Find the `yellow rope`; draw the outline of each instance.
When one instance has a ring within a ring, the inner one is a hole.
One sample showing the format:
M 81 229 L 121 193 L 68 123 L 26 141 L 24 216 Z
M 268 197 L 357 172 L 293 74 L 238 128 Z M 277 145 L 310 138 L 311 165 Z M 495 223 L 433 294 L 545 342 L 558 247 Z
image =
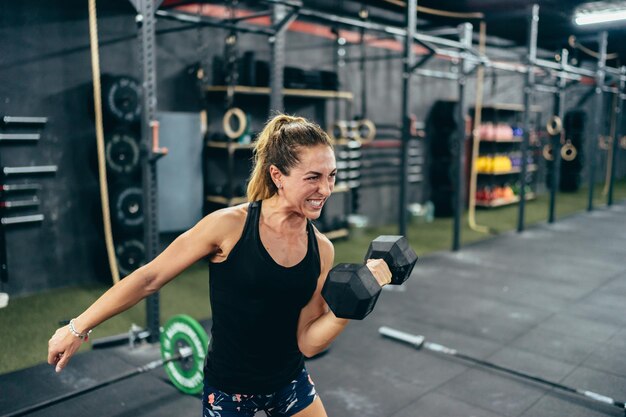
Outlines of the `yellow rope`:
M 89 8 L 89 24 L 91 55 L 93 86 L 96 134 L 101 202 L 105 236 L 105 241 L 109 264 L 114 285 L 119 281 L 119 273 L 115 253 L 111 227 L 109 201 L 108 196 L 108 185 L 106 179 L 106 173 L 102 111 L 99 55 L 97 19 L 96 10 L 96 0 L 88 0 Z
M 484 14 L 479 12 L 462 13 L 458 12 L 453 12 L 420 6 L 417 6 L 417 11 L 428 14 L 446 17 L 465 19 L 484 19 Z
M 476 162 L 479 154 L 480 136 L 480 127 L 481 123 L 484 76 L 484 68 L 481 64 L 477 69 L 476 92 L 476 96 L 472 136 L 473 138 L 473 145 L 472 149 L 469 191 L 468 224 L 471 229 L 483 233 L 491 233 L 490 228 L 476 224 L 475 218 L 476 204 L 477 173 Z M 480 21 L 479 54 L 485 54 L 486 29 L 486 25 L 484 21 Z
M 417 5 L 417 11 L 422 13 L 440 16 L 447 17 L 465 19 L 484 19 L 484 14 L 479 12 L 468 12 L 470 13 L 453 12 L 425 7 Z M 384 0 L 388 3 L 390 3 L 400 7 L 406 7 L 406 2 L 399 0 Z
M 570 47 L 578 49 L 587 54 L 597 59 L 601 55 L 596 51 L 594 51 L 577 42 L 575 36 L 571 35 L 568 39 L 568 43 Z M 607 60 L 617 59 L 620 55 L 616 53 L 609 53 L 605 55 Z

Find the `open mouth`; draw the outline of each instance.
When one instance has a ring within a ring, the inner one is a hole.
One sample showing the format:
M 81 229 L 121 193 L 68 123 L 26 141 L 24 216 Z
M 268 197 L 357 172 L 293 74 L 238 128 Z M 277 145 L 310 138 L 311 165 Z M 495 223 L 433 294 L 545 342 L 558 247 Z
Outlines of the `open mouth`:
M 322 208 L 324 201 L 324 199 L 307 199 L 306 201 L 309 206 L 316 210 L 318 210 Z

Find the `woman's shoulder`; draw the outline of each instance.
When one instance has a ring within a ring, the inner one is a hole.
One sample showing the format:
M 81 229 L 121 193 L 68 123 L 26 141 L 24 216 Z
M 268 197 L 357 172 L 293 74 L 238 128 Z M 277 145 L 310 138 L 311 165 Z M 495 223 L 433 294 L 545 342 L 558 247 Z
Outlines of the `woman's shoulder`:
M 216 210 L 205 216 L 202 222 L 213 229 L 225 232 L 235 230 L 240 227 L 243 228 L 245 223 L 248 211 L 248 203 L 237 205 Z
M 248 208 L 248 203 L 225 208 L 214 211 L 204 217 L 195 228 L 199 237 L 209 244 L 211 248 L 210 252 L 215 256 L 226 257 L 229 252 L 239 239 L 244 230 Z

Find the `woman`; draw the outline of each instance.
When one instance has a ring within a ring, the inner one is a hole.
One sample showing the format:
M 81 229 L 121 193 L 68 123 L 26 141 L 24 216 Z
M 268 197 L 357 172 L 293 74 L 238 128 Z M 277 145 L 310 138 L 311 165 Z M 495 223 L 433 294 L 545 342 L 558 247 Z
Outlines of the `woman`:
M 348 320 L 337 318 L 328 308 L 321 295 L 321 289 L 333 263 L 334 249 L 329 240 L 315 229 L 309 220 L 318 218 L 334 187 L 336 166 L 330 139 L 320 127 L 302 118 L 279 114 L 268 122 L 256 142 L 254 167 L 247 190 L 249 203 L 213 212 L 180 236 L 153 261 L 135 271 L 109 290 L 68 326 L 58 329 L 49 342 L 48 362 L 60 373 L 93 327 L 129 308 L 167 283 L 203 256 L 209 259 L 211 304 L 213 313 L 212 340 L 205 368 L 203 411 L 205 417 L 252 416 L 260 409 L 273 416 L 324 417 L 326 413 L 304 366 L 304 356 L 311 357 L 327 348 L 346 326 Z M 389 284 L 392 275 L 383 260 L 369 260 L 367 264 L 381 285 Z

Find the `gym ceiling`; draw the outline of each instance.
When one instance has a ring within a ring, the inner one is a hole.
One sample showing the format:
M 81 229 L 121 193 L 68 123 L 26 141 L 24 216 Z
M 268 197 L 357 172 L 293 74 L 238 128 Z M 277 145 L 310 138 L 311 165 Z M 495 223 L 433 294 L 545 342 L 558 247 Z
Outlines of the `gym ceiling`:
M 576 25 L 573 20 L 577 8 L 607 8 L 626 7 L 626 0 L 592 1 L 568 0 L 418 0 L 418 31 L 443 36 L 457 37 L 454 27 L 463 22 L 470 22 L 474 24 L 474 32 L 478 31 L 478 18 L 458 18 L 438 16 L 420 12 L 420 8 L 427 8 L 465 14 L 482 13 L 487 26 L 488 44 L 502 48 L 524 47 L 526 45 L 529 10 L 532 4 L 538 4 L 540 8 L 539 31 L 538 45 L 540 49 L 539 55 L 547 58 L 563 48 L 570 48 L 570 56 L 582 61 L 596 59 L 587 54 L 575 52 L 580 48 L 573 48 L 570 34 L 576 37 L 576 44 L 591 50 L 597 50 L 598 31 L 608 31 L 608 53 L 610 58 L 612 53 L 619 55 L 614 59 L 606 61 L 608 65 L 616 67 L 626 62 L 626 23 L 622 21 L 597 25 L 581 26 Z M 359 1 L 337 0 L 304 0 L 300 3 L 305 8 L 336 15 L 354 18 L 358 18 L 359 11 L 364 5 L 369 11 L 368 19 L 374 22 L 402 27 L 404 23 L 404 0 L 379 0 Z M 260 11 L 267 8 L 270 2 L 260 1 L 240 0 L 237 7 L 253 11 Z M 176 0 L 164 0 L 160 7 L 164 9 L 174 8 L 178 6 L 198 4 L 198 1 Z M 203 4 L 226 5 L 230 2 L 205 2 Z M 299 19 L 306 20 L 302 15 Z

